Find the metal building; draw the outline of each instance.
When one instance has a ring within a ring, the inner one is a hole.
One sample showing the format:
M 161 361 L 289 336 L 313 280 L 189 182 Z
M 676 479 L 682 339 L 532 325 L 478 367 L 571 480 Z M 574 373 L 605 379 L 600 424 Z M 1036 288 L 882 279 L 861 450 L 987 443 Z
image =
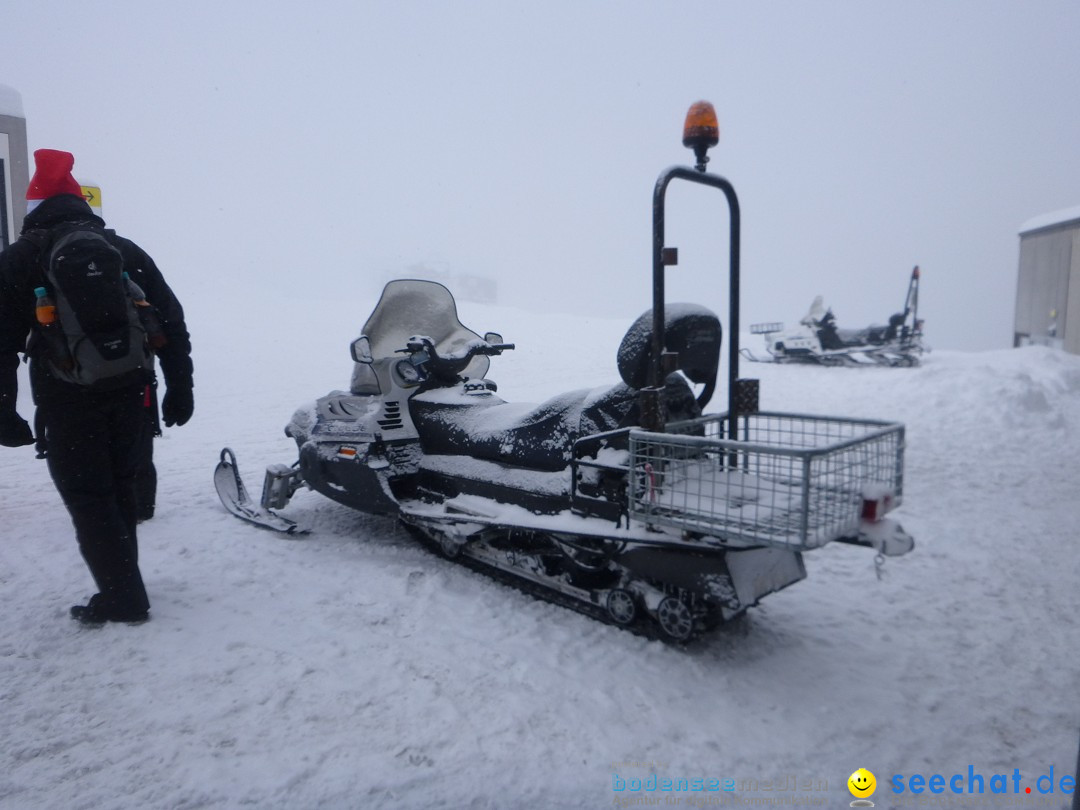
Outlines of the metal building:
M 1014 330 L 1014 345 L 1038 344 L 1054 346 L 1080 355 L 1080 207 L 1041 216 L 1026 222 L 1020 229 L 1019 267 Z
M 29 182 L 27 156 L 26 126 L 22 111 L 21 96 L 13 89 L 0 83 L 0 250 L 5 248 L 18 237 L 26 211 L 25 191 Z

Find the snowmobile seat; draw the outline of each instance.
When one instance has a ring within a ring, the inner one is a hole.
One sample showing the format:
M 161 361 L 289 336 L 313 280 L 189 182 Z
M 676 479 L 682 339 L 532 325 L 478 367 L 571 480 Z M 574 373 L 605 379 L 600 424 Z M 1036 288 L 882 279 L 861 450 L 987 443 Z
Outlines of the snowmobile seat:
M 860 329 L 840 329 L 836 330 L 841 344 L 835 348 L 851 348 L 862 347 L 870 345 L 874 346 L 881 345 L 890 341 L 887 335 L 889 327 L 882 325 L 873 325 Z
M 450 455 L 467 456 L 545 471 L 562 470 L 570 463 L 574 441 L 579 437 L 620 427 L 637 405 L 637 392 L 622 384 L 612 386 L 568 392 L 538 405 L 509 403 L 491 395 L 479 396 L 469 393 L 465 386 L 437 389 L 417 394 L 409 400 L 410 413 L 419 433 L 422 451 L 428 455 Z
M 493 395 L 470 393 L 469 382 L 453 388 L 434 389 L 417 394 L 409 400 L 410 414 L 419 433 L 424 454 L 468 456 L 537 470 L 556 471 L 564 469 L 571 461 L 574 442 L 580 438 L 639 424 L 639 392 L 624 384 L 568 392 L 539 404 L 508 403 Z M 680 375 L 671 374 L 666 382 L 664 397 L 670 419 L 681 420 L 697 418 L 701 413 L 691 388 Z
M 705 408 L 715 389 L 722 339 L 722 330 L 718 317 L 707 308 L 694 304 L 672 304 L 665 307 L 665 350 L 676 355 L 676 367 L 690 382 L 705 386 L 697 398 L 698 408 Z M 652 361 L 652 309 L 640 316 L 631 326 L 624 337 L 618 351 L 618 368 L 624 382 L 632 388 L 641 390 L 648 384 L 649 371 Z
M 896 313 L 889 317 L 889 323 L 883 335 L 883 341 L 887 343 L 897 340 L 903 334 L 903 327 L 906 320 L 906 313 Z
M 875 324 L 861 329 L 837 329 L 830 311 L 827 318 L 822 320 L 819 338 L 824 349 L 842 349 L 869 345 L 878 346 L 893 342 L 897 339 L 906 318 L 905 314 L 899 313 L 890 316 L 888 325 Z

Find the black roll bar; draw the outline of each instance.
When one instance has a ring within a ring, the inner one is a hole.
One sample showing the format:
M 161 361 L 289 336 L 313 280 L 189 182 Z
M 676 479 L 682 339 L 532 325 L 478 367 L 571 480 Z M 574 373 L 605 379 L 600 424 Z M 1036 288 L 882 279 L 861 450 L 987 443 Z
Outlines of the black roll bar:
M 699 169 L 682 166 L 673 166 L 662 172 L 656 183 L 653 198 L 653 317 L 651 356 L 647 388 L 642 391 L 642 427 L 647 430 L 661 432 L 665 427 L 662 399 L 665 376 L 673 370 L 672 359 L 665 352 L 664 276 L 665 266 L 676 262 L 674 251 L 664 247 L 666 190 L 673 179 L 680 179 L 721 189 L 727 200 L 730 214 L 729 303 L 728 333 L 729 349 L 728 392 L 729 438 L 736 438 L 738 407 L 737 390 L 739 347 L 739 306 L 740 210 L 737 195 L 731 183 L 723 177 L 705 172 L 702 164 Z

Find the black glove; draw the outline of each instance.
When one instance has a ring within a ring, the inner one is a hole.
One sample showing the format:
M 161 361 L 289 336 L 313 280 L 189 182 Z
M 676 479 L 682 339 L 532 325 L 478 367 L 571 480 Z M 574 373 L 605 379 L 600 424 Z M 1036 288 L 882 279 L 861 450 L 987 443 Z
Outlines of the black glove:
M 34 444 L 34 438 L 28 423 L 15 412 L 0 414 L 0 445 L 8 447 L 16 447 Z
M 188 386 L 168 386 L 162 401 L 162 415 L 166 427 L 181 426 L 188 422 L 193 413 L 194 405 L 192 387 Z

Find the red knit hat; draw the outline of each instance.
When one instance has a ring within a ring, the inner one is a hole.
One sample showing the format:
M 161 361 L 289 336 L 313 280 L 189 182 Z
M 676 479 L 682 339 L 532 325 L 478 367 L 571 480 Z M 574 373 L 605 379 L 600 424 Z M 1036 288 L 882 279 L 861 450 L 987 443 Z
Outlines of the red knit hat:
M 26 194 L 28 212 L 45 199 L 61 194 L 72 194 L 82 197 L 81 185 L 71 175 L 75 157 L 70 153 L 51 149 L 39 149 L 34 152 L 35 164 L 35 172 L 29 184 Z

